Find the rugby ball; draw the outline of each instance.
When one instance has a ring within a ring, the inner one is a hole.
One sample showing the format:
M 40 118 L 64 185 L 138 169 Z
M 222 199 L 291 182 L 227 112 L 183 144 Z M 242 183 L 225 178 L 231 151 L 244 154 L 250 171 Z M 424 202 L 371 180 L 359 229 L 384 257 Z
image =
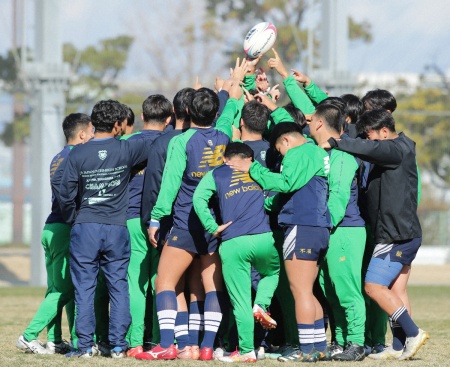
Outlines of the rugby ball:
M 256 58 L 261 55 L 265 53 L 271 49 L 276 39 L 277 33 L 276 27 L 270 22 L 261 22 L 256 25 L 250 29 L 245 38 L 243 46 L 244 47 L 244 51 L 248 56 L 250 58 Z

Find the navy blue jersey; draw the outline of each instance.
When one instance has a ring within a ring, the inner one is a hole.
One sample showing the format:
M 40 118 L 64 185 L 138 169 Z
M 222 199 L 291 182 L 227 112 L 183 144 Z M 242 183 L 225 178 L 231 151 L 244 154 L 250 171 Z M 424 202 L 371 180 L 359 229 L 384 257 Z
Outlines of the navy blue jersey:
M 171 130 L 166 132 L 157 138 L 153 143 L 149 151 L 149 155 L 147 161 L 147 166 L 145 170 L 141 209 L 141 217 L 144 223 L 148 223 L 150 219 L 152 209 L 156 203 L 158 195 L 160 190 L 164 168 L 166 161 L 169 143 L 173 137 L 180 135 L 184 131 L 180 130 Z
M 282 207 L 278 217 L 278 221 L 281 226 L 290 225 L 297 225 L 332 228 L 330 214 L 327 207 L 328 189 L 327 179 L 319 176 L 314 176 L 307 184 L 294 193 L 280 194 L 280 204 Z
M 139 218 L 141 213 L 141 205 L 143 190 L 145 170 L 146 170 L 146 162 L 142 162 L 132 168 L 130 180 L 128 188 L 129 188 L 129 204 L 127 212 L 127 220 L 130 219 Z M 133 144 L 136 140 L 148 140 L 152 142 L 157 138 L 164 132 L 156 130 L 141 130 L 140 132 L 133 134 L 128 137 L 122 137 L 122 139 L 127 140 Z
M 186 143 L 186 157 L 187 155 L 186 168 L 182 177 L 182 183 L 174 204 L 174 225 L 180 228 L 189 229 L 203 229 L 203 228 L 192 206 L 192 199 L 195 189 L 203 176 L 210 170 L 223 163 L 223 154 L 227 145 L 230 140 L 226 134 L 213 128 L 204 129 L 192 128 L 196 131 Z
M 85 144 L 81 144 L 73 148 L 71 153 L 66 160 L 67 162 L 60 187 L 60 203 L 64 220 L 68 223 L 80 223 L 87 222 L 120 225 L 126 226 L 126 214 L 128 206 L 128 184 L 132 167 L 146 160 L 151 141 L 142 139 L 132 142 L 110 138 L 104 139 L 94 139 Z
M 252 141 L 244 141 L 244 143 L 248 145 L 253 150 L 254 154 L 254 160 L 258 161 L 263 167 L 268 167 L 266 161 L 267 157 L 267 153 L 270 148 L 270 144 L 265 140 L 256 140 Z
M 222 232 L 222 240 L 225 241 L 239 236 L 264 233 L 271 231 L 266 213 L 264 207 L 264 196 L 262 188 L 255 182 L 251 179 L 249 174 L 235 170 L 226 165 L 223 165 L 212 172 L 216 187 L 216 193 L 219 203 L 220 209 L 220 213 L 223 223 L 233 222 L 229 227 Z
M 52 160 L 50 166 L 50 180 L 52 188 L 52 205 L 51 212 L 47 219 L 45 223 L 65 223 L 62 216 L 59 202 L 59 187 L 61 180 L 63 172 L 63 162 L 67 157 L 74 145 L 66 145 L 61 152 L 56 155 Z

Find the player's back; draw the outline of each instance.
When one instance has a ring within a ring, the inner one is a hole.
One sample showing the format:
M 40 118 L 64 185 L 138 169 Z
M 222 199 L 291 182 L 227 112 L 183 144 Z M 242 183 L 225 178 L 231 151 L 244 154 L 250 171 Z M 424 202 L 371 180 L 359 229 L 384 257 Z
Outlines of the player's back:
M 67 199 L 74 195 L 69 192 L 77 183 L 78 187 L 77 204 L 78 213 L 74 223 L 91 222 L 108 224 L 125 225 L 128 202 L 128 184 L 131 168 L 136 164 L 145 160 L 147 156 L 146 151 L 146 142 L 142 139 L 131 144 L 127 141 L 120 141 L 113 138 L 94 139 L 85 144 L 76 146 L 69 155 L 61 186 L 61 197 Z
M 129 189 L 129 204 L 127 214 L 127 219 L 140 218 L 142 196 L 143 190 L 145 170 L 146 170 L 146 162 L 141 162 L 133 167 L 131 171 L 131 175 L 128 187 Z M 139 140 L 148 140 L 152 142 L 162 134 L 162 131 L 156 130 L 143 130 L 129 136 L 125 136 L 120 139 L 122 140 L 126 140 L 132 144 Z
M 264 208 L 264 194 L 262 188 L 250 177 L 249 173 L 234 170 L 230 167 L 226 165 L 222 165 L 212 172 L 215 181 L 221 216 L 223 223 L 232 222 L 230 226 L 223 231 L 222 236 L 222 240 L 226 240 L 244 235 L 257 234 L 271 232 L 267 215 Z
M 64 223 L 61 212 L 59 201 L 59 183 L 60 185 L 63 169 L 63 162 L 68 156 L 70 152 L 74 145 L 66 145 L 61 152 L 58 153 L 52 160 L 50 167 L 50 179 L 52 186 L 52 205 L 51 212 L 46 221 L 46 223 Z
M 203 228 L 192 206 L 192 199 L 195 189 L 203 176 L 212 169 L 219 166 L 223 163 L 223 156 L 226 147 L 230 140 L 228 135 L 214 128 L 210 127 L 208 128 L 192 128 L 183 134 L 176 138 L 181 140 L 185 144 L 186 160 L 186 167 L 183 173 L 181 186 L 174 205 L 174 224 L 183 228 Z

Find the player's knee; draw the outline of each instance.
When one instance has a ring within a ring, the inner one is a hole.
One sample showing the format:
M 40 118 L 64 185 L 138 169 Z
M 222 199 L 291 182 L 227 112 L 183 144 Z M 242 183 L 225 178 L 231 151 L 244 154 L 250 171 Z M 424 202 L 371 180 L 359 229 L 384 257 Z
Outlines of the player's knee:
M 364 285 L 364 290 L 369 297 L 372 298 L 373 298 L 375 291 L 377 287 L 376 287 L 377 285 L 373 283 L 367 283 L 367 281 Z

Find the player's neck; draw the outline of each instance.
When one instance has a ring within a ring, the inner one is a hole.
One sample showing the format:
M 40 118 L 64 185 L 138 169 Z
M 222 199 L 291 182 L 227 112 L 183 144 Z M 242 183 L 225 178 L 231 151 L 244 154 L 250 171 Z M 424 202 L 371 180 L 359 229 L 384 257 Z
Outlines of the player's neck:
M 158 131 L 162 131 L 164 130 L 166 126 L 164 123 L 155 122 L 151 121 L 153 122 L 144 122 L 144 125 L 142 130 L 149 130 Z
M 320 146 L 321 145 L 325 143 L 331 138 L 337 139 L 341 139 L 341 138 L 338 132 L 324 129 L 322 133 L 318 133 L 317 135 L 313 137 L 316 144 Z
M 175 122 L 175 130 L 183 130 L 187 129 L 191 126 L 191 122 L 183 119 L 177 119 Z
M 193 129 L 194 128 L 204 129 L 211 128 L 211 125 L 207 126 L 200 126 L 196 124 L 193 122 L 192 121 L 190 125 Z
M 117 135 L 115 131 L 114 130 L 110 132 L 95 132 L 94 137 L 94 139 L 98 139 L 113 138 Z

